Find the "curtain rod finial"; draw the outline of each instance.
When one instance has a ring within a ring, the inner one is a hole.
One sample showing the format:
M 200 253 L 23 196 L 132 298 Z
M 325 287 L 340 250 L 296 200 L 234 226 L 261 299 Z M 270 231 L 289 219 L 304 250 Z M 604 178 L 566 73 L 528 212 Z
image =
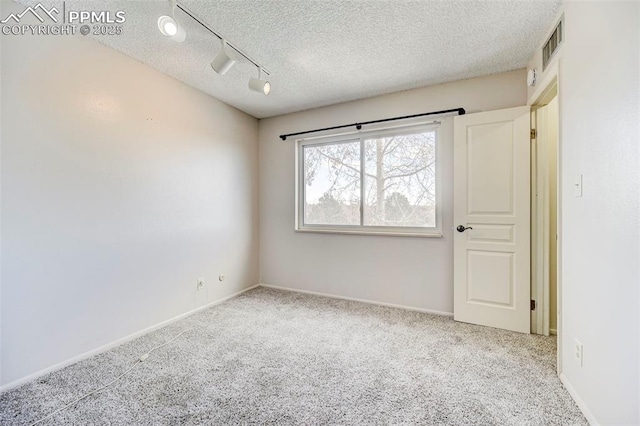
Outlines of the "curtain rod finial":
M 287 136 L 285 135 L 281 135 L 279 136 L 283 141 L 286 140 Z

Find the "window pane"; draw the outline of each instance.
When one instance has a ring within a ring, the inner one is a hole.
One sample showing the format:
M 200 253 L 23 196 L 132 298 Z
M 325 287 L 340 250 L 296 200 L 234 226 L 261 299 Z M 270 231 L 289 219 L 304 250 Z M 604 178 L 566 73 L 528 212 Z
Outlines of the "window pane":
M 317 146 L 304 146 L 304 177 L 305 189 L 304 224 L 354 225 L 360 225 L 360 190 L 361 186 L 360 167 L 360 141 L 341 143 Z
M 365 140 L 365 188 L 364 225 L 373 226 L 422 227 L 435 227 L 435 197 L 436 167 L 435 163 L 436 135 L 434 131 L 420 133 L 377 138 Z

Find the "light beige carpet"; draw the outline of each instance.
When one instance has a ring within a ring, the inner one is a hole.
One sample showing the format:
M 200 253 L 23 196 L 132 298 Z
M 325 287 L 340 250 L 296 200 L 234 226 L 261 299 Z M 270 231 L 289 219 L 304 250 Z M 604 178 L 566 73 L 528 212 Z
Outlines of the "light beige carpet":
M 120 375 L 141 355 L 183 331 L 190 330 L 166 346 L 154 352 L 120 381 L 40 424 L 54 425 L 298 424 L 311 425 L 340 424 L 503 425 L 583 425 L 587 423 L 555 374 L 556 339 L 458 323 L 449 318 L 396 309 L 261 288 L 256 289 L 136 340 L 42 378 L 0 396 L 0 424 L 27 425 Z

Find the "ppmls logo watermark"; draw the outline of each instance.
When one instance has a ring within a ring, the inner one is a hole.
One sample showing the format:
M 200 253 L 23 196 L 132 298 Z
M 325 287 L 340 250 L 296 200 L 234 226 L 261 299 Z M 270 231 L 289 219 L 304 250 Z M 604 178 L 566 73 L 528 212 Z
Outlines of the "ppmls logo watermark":
M 53 6 L 49 8 L 40 3 L 34 6 L 29 6 L 19 13 L 11 13 L 0 21 L 2 35 L 74 35 L 78 32 L 83 35 L 119 35 L 123 33 L 123 25 L 126 21 L 126 15 L 124 11 L 107 11 L 67 10 L 66 2 L 62 2 L 60 8 Z M 36 19 L 40 24 L 32 24 Z

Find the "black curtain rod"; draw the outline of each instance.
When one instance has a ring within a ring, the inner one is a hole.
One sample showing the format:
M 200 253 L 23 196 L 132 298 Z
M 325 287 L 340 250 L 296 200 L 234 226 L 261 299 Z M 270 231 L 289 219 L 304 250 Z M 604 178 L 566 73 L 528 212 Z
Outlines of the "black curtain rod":
M 282 135 L 279 136 L 283 141 L 287 139 L 287 137 L 300 135 L 349 127 L 355 126 L 359 130 L 365 125 L 399 120 L 432 115 L 438 115 L 457 112 L 460 115 L 464 115 L 466 112 L 464 108 L 457 108 L 453 109 L 436 111 L 412 115 L 389 118 L 364 122 L 360 123 L 355 123 L 324 128 Z

